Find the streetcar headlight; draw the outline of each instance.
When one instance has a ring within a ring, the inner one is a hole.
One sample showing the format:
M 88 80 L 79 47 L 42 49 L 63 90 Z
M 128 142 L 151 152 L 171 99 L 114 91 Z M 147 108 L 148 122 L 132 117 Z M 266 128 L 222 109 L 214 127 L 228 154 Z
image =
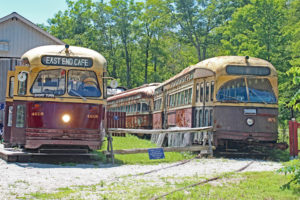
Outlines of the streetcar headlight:
M 254 119 L 250 118 L 246 118 L 248 119 L 246 121 L 247 125 L 252 126 L 254 123 Z
M 71 118 L 69 114 L 64 114 L 62 117 L 63 122 L 68 123 L 69 122 Z

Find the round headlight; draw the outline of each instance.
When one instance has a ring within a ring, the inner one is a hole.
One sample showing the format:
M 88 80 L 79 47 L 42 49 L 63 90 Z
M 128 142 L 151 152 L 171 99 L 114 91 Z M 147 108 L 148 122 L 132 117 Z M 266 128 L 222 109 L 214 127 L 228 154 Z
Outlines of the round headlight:
M 62 117 L 62 121 L 66 123 L 68 123 L 69 122 L 71 118 L 69 114 L 64 114 Z
M 250 118 L 246 118 L 248 119 L 246 121 L 247 125 L 252 126 L 254 123 L 254 119 Z

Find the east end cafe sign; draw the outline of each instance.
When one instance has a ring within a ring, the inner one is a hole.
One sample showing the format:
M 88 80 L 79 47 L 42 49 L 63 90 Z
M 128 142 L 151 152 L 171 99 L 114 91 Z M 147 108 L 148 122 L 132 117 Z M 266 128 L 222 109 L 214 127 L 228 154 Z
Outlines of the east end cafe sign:
M 42 64 L 46 65 L 57 66 L 61 66 L 78 67 L 92 67 L 93 63 L 93 61 L 91 58 L 73 57 L 55 56 L 51 56 L 45 55 L 47 56 L 43 56 L 41 59 Z

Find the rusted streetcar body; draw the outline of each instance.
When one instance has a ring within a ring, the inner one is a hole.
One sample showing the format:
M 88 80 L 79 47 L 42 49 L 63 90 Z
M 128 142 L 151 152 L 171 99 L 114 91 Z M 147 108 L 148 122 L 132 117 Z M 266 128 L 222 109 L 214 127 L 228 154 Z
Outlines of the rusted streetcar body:
M 126 113 L 126 123 L 125 128 L 148 129 L 152 129 L 152 122 L 153 100 L 154 90 L 158 84 L 156 83 L 151 84 L 146 84 L 136 88 L 122 92 L 113 96 L 108 98 L 108 103 L 107 107 L 109 112 L 122 112 Z
M 162 83 L 155 91 L 154 101 L 153 124 L 154 128 L 183 127 L 192 127 L 213 126 L 213 135 L 214 145 L 219 146 L 224 146 L 234 142 L 276 142 L 277 138 L 278 109 L 277 98 L 278 100 L 277 79 L 277 74 L 275 68 L 268 62 L 262 59 L 237 56 L 223 56 L 208 59 L 187 68 L 170 79 Z
M 6 119 L 4 137 L 4 144 L 7 146 L 21 146 L 27 149 L 37 149 L 43 146 L 78 147 L 88 148 L 94 150 L 100 148 L 104 132 L 104 116 L 106 103 L 104 78 L 106 71 L 106 61 L 103 56 L 92 50 L 75 46 L 52 45 L 34 48 L 25 53 L 22 57 L 25 66 L 17 66 L 15 70 L 8 73 L 7 93 L 6 104 Z

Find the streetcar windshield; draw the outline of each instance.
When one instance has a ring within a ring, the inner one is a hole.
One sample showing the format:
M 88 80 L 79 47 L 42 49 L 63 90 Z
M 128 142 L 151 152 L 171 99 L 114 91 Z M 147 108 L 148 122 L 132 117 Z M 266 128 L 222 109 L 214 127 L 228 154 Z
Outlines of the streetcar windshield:
M 75 70 L 69 70 L 68 75 L 68 94 L 72 96 L 87 97 L 100 97 L 101 93 L 95 72 L 91 71 Z
M 30 92 L 33 94 L 53 95 L 58 96 L 63 95 L 65 92 L 65 70 L 59 69 L 55 70 L 50 70 L 40 71 L 31 88 Z
M 264 78 L 260 79 L 254 78 L 240 78 L 233 80 L 229 81 L 222 86 L 217 93 L 216 97 L 218 101 L 227 102 L 237 102 L 260 103 L 264 103 L 269 104 L 276 103 L 277 101 L 275 96 L 271 85 L 268 79 Z

